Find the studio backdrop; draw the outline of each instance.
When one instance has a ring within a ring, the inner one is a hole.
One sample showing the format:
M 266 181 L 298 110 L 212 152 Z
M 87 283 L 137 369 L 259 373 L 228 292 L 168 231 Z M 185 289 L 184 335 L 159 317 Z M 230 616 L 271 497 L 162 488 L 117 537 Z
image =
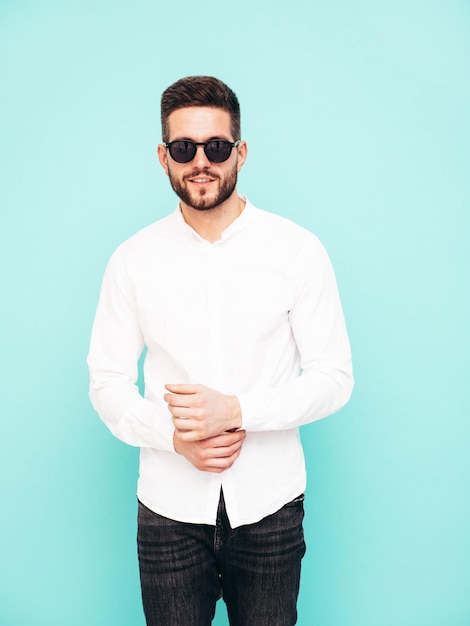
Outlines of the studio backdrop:
M 1 0 L 0 5 L 0 253 L 1 257 L 0 622 L 2 626 L 143 626 L 136 551 L 136 486 L 139 452 L 113 438 L 89 405 L 86 360 L 90 332 L 105 264 L 117 245 L 141 228 L 174 210 L 177 201 L 154 154 L 160 138 L 159 97 L 168 84 L 193 73 L 219 76 L 236 91 L 242 105 L 242 134 L 250 148 L 238 187 L 258 207 L 284 215 L 319 235 L 335 266 L 353 351 L 356 385 L 350 404 L 338 414 L 302 428 L 308 473 L 305 531 L 308 547 L 303 567 L 298 622 L 301 626 L 470 626 L 470 611 L 469 290 L 470 4 L 464 0 L 295 0 L 291 2 L 241 0 L 237 3 L 86 0 Z M 215 625 L 228 625 L 223 602 L 218 605 Z

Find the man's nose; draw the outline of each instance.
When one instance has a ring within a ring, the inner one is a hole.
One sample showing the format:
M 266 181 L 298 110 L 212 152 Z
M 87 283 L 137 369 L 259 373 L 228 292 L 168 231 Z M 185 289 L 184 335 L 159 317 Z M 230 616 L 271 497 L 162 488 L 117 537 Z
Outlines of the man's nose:
M 196 146 L 196 154 L 193 160 L 193 164 L 198 167 L 202 168 L 210 166 L 211 162 L 210 161 L 207 157 L 204 151 L 204 146 L 200 145 Z

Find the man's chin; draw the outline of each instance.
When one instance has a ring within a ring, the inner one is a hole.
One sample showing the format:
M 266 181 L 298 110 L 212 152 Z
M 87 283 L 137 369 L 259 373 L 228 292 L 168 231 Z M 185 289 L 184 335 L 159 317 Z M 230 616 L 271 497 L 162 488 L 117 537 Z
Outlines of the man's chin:
M 194 201 L 185 203 L 190 207 L 195 210 L 202 211 L 206 211 L 211 210 L 218 207 L 221 203 L 218 199 L 211 201 L 207 200 L 195 202 Z
M 180 198 L 189 208 L 200 211 L 209 211 L 218 207 L 226 201 L 233 191 L 229 194 L 221 194 L 219 193 L 212 197 L 204 193 L 196 197 L 192 194 L 184 194 L 180 195 Z
M 218 193 L 214 196 L 208 196 L 206 192 L 202 191 L 196 195 L 195 192 L 191 193 L 186 189 L 181 187 L 173 186 L 175 192 L 184 204 L 192 209 L 202 211 L 209 210 L 216 207 L 220 202 Z

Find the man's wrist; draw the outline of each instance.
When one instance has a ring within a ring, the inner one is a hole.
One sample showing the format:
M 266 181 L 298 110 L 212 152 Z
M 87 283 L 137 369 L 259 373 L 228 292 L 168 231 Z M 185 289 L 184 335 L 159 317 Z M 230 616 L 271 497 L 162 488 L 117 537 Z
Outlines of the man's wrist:
M 233 395 L 231 396 L 232 402 L 232 411 L 231 411 L 233 418 L 233 424 L 230 429 L 232 431 L 238 430 L 242 428 L 242 417 L 241 406 L 237 396 Z

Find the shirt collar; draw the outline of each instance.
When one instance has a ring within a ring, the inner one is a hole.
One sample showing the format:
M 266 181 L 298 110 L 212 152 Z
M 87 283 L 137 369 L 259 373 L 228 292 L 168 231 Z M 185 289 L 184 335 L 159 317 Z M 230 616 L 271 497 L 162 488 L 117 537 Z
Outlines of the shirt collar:
M 174 213 L 175 218 L 178 225 L 191 240 L 203 245 L 208 246 L 220 244 L 233 236 L 243 228 L 254 209 L 253 205 L 248 200 L 245 196 L 240 195 L 240 198 L 246 203 L 241 213 L 222 233 L 220 239 L 212 243 L 200 236 L 192 227 L 188 225 L 183 216 L 179 204 Z

